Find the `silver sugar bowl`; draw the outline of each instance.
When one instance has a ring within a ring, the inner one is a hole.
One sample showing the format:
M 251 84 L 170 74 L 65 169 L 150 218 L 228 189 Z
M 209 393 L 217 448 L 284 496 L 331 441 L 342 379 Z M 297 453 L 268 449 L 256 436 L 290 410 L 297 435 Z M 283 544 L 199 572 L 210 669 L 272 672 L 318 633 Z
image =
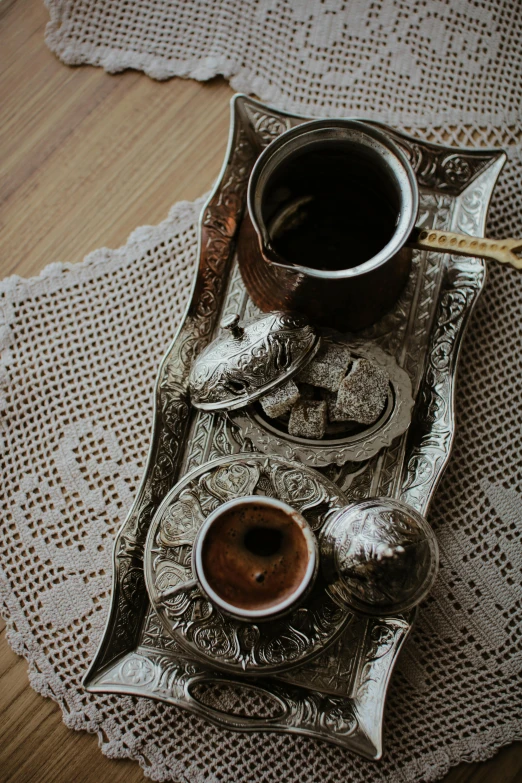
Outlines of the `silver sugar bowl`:
M 332 515 L 322 528 L 320 544 L 322 571 L 329 584 L 328 593 L 339 605 L 364 614 L 381 615 L 408 611 L 425 599 L 432 587 L 438 570 L 438 545 L 434 532 L 424 517 L 409 505 L 390 498 L 372 498 L 351 505 Z

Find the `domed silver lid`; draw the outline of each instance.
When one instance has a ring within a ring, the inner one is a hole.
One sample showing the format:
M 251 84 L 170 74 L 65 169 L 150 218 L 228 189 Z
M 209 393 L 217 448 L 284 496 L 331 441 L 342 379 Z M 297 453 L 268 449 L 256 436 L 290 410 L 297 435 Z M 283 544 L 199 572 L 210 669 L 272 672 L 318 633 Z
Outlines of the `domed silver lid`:
M 250 321 L 241 323 L 238 315 L 228 317 L 221 322 L 224 333 L 207 346 L 195 360 L 189 376 L 189 389 L 192 405 L 203 410 L 231 410 L 245 406 L 291 378 L 307 363 L 313 358 L 320 346 L 320 338 L 304 316 L 281 312 L 270 312 Z
M 419 513 L 404 503 L 388 498 L 374 498 L 356 503 L 338 512 L 324 526 L 321 537 L 321 552 L 323 572 L 329 584 L 328 592 L 339 605 L 361 612 L 378 615 L 407 611 L 423 600 L 431 590 L 438 568 L 438 547 L 436 538 L 429 524 Z

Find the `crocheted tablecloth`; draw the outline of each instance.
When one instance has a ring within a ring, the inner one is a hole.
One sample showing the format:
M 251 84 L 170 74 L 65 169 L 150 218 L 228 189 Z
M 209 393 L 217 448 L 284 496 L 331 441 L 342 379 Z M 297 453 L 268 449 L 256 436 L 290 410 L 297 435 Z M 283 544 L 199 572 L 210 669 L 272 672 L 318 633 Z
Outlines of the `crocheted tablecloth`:
M 457 395 L 457 436 L 453 456 L 429 514 L 442 550 L 438 581 L 400 658 L 389 693 L 385 717 L 385 758 L 379 763 L 366 762 L 334 746 L 290 735 L 230 733 L 167 705 L 144 699 L 85 693 L 80 683 L 102 634 L 109 604 L 112 542 L 134 496 L 146 460 L 156 367 L 183 314 L 196 259 L 196 223 L 201 203 L 178 203 L 160 226 L 139 228 L 119 251 L 99 250 L 78 266 L 52 265 L 35 279 L 9 278 L 0 284 L 0 370 L 3 470 L 0 558 L 0 601 L 12 648 L 27 658 L 32 686 L 61 705 L 67 726 L 98 732 L 102 750 L 110 756 L 137 758 L 152 779 L 198 782 L 227 781 L 427 781 L 437 779 L 458 761 L 487 759 L 500 745 L 521 738 L 522 600 L 522 509 L 518 483 L 522 458 L 520 403 L 522 391 L 522 274 L 491 264 L 488 285 L 475 313 L 462 352 Z M 510 157 L 494 198 L 488 230 L 492 235 L 522 235 L 522 14 L 518 2 L 339 2 L 196 2 L 51 0 L 48 43 L 66 63 L 97 63 L 112 71 L 135 66 L 157 79 L 177 75 L 205 79 L 222 72 L 237 87 L 290 109 L 319 114 L 362 114 L 451 143 L 506 145 Z

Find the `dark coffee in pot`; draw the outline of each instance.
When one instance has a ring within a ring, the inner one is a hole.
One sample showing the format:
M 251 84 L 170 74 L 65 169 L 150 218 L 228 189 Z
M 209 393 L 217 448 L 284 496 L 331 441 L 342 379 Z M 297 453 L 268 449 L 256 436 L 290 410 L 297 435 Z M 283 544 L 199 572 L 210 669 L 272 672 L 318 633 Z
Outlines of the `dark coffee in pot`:
M 256 161 L 250 177 L 247 194 L 248 214 L 243 222 L 238 242 L 238 257 L 242 278 L 252 300 L 262 311 L 293 310 L 308 315 L 314 324 L 346 331 L 357 331 L 375 323 L 395 304 L 409 276 L 413 251 L 406 244 L 415 225 L 418 209 L 418 191 L 415 173 L 405 154 L 387 134 L 373 125 L 354 120 L 331 120 L 307 121 L 291 128 L 268 145 Z
M 399 212 L 398 198 L 382 169 L 382 163 L 376 164 L 359 150 L 353 151 L 330 144 L 327 148 L 307 149 L 289 157 L 268 183 L 264 211 L 273 250 L 288 263 L 296 263 L 313 269 L 338 270 L 356 267 L 373 257 L 382 250 L 394 235 Z

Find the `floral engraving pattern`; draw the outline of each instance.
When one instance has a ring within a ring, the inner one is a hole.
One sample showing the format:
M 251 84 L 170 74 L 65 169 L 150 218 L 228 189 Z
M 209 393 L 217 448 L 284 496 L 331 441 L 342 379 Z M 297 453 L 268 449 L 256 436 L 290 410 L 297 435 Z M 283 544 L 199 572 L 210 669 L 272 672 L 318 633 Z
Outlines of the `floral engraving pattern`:
M 265 109 L 261 110 L 246 102 L 244 105 L 245 111 L 252 124 L 254 133 L 261 147 L 266 147 L 276 138 L 292 126 L 291 118 L 280 114 L 270 112 Z
M 358 670 L 358 663 L 363 641 L 366 635 L 366 627 L 370 621 L 364 618 L 359 618 L 345 629 L 339 639 L 323 651 L 319 656 L 299 667 L 277 674 L 278 678 L 323 692 L 345 697 L 351 697 L 354 683 Z
M 400 497 L 422 513 L 424 513 L 448 459 L 453 439 L 454 425 L 453 397 L 454 393 L 454 365 L 466 323 L 485 282 L 485 261 L 473 258 L 452 257 L 441 284 L 430 344 L 427 351 L 424 377 L 414 422 L 415 442 L 411 444 Z M 486 172 L 473 183 L 460 197 L 454 218 L 457 230 L 480 234 L 485 219 L 487 199 L 491 184 Z
M 464 153 L 458 152 L 452 152 L 448 154 L 448 150 L 437 145 L 424 142 L 415 142 L 402 134 L 387 131 L 406 154 L 415 171 L 419 185 L 456 195 L 460 194 L 470 183 L 491 164 L 491 155 L 487 153 L 473 152 Z

